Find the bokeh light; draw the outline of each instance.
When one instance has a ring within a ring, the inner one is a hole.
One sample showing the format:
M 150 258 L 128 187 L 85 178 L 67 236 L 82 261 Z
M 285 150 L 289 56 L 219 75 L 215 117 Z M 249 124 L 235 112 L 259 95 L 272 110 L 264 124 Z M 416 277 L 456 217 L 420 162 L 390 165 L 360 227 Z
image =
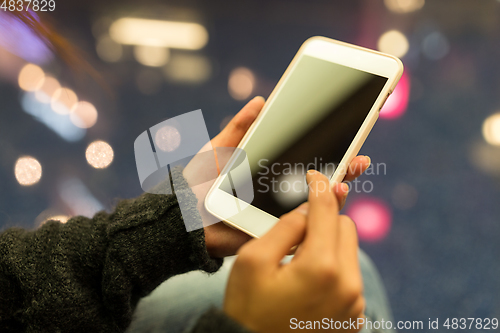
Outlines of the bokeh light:
M 59 221 L 61 223 L 66 223 L 70 218 L 69 216 L 65 215 L 54 215 L 56 216 L 51 216 L 45 219 L 41 224 L 43 224 L 50 220 Z
M 392 221 L 392 216 L 391 211 L 386 203 L 378 199 L 372 198 L 366 198 L 362 199 L 359 199 L 351 203 L 348 208 L 346 214 L 356 223 L 359 239 L 364 241 L 373 242 L 379 241 L 385 238 L 389 233 Z
M 279 176 L 278 181 L 276 185 L 279 190 L 271 191 L 276 201 L 282 206 L 290 209 L 307 200 L 308 190 L 305 175 L 300 173 L 295 173 L 293 174 L 283 174 Z
M 497 113 L 490 116 L 483 122 L 482 131 L 483 136 L 487 143 L 492 144 L 490 145 L 500 146 L 500 113 Z
M 422 42 L 422 52 L 424 56 L 431 60 L 437 60 L 441 59 L 447 55 L 449 51 L 449 43 L 445 36 L 441 32 L 435 31 L 425 37 Z
M 83 138 L 86 132 L 86 130 L 75 126 L 71 121 L 69 116 L 65 113 L 64 115 L 53 112 L 50 104 L 45 104 L 40 102 L 33 93 L 24 93 L 21 98 L 21 106 L 24 111 L 32 116 L 35 120 L 40 122 L 47 126 L 51 130 L 63 139 L 69 142 L 74 142 Z
M 410 93 L 410 80 L 407 72 L 404 72 L 401 78 L 393 92 L 388 98 L 380 111 L 379 117 L 387 119 L 393 119 L 401 117 L 405 112 L 408 106 Z
M 72 123 L 76 126 L 80 128 L 89 128 L 95 125 L 96 121 L 97 121 L 98 115 L 96 108 L 91 103 L 84 101 L 80 101 L 75 105 L 71 111 L 70 115 L 70 119 Z
M 179 132 L 175 127 L 167 125 L 161 128 L 156 132 L 155 137 L 155 145 L 161 150 L 167 152 L 171 152 L 175 150 L 180 146 L 181 140 L 181 136 Z
M 390 30 L 381 35 L 378 41 L 378 50 L 382 52 L 390 54 L 401 58 L 407 53 L 409 48 L 409 44 L 408 40 L 405 35 L 401 32 L 397 30 Z
M 397 13 L 407 13 L 415 11 L 421 9 L 425 4 L 425 0 L 384 0 L 384 2 L 387 8 L 391 11 Z
M 100 37 L 99 38 L 96 43 L 96 51 L 99 57 L 103 60 L 107 62 L 117 62 L 122 58 L 123 54 L 123 49 L 122 45 L 115 42 L 110 36 L 106 34 Z
M 87 161 L 92 167 L 100 169 L 105 168 L 109 166 L 113 160 L 114 154 L 112 147 L 107 143 L 103 141 L 99 140 L 91 143 L 88 147 L 86 151 L 86 157 Z
M 165 65 L 168 61 L 170 53 L 169 49 L 164 47 L 138 45 L 134 47 L 134 56 L 136 60 L 140 63 L 145 66 L 156 67 L 160 67 Z
M 38 183 L 42 175 L 42 169 L 41 165 L 38 160 L 32 157 L 28 156 L 24 156 L 19 158 L 16 162 L 14 170 L 16 179 L 21 185 L 25 186 L 29 186 Z
M 485 142 L 481 140 L 470 145 L 468 149 L 468 157 L 471 164 L 475 166 L 479 170 L 484 173 L 496 177 L 500 177 L 500 145 L 492 145 Z
M 52 110 L 57 113 L 62 114 L 69 114 L 74 106 L 77 104 L 78 100 L 76 93 L 72 90 L 68 88 L 58 88 L 52 96 L 51 103 Z
M 42 103 L 47 104 L 51 102 L 52 96 L 53 96 L 57 89 L 61 88 L 60 84 L 56 78 L 49 76 L 45 76 L 45 78 L 42 85 L 39 89 L 35 91 L 35 96 L 38 101 Z
M 237 100 L 243 100 L 248 99 L 251 95 L 254 89 L 255 81 L 255 77 L 251 70 L 247 68 L 243 67 L 238 67 L 231 71 L 229 76 L 228 87 L 229 92 L 232 97 Z
M 72 216 L 79 216 L 79 215 L 91 217 L 97 212 L 105 209 L 102 203 L 97 199 L 95 197 L 83 182 L 78 178 L 73 177 L 71 178 L 64 178 L 58 181 L 57 186 L 60 198 L 65 204 L 71 213 Z
M 20 88 L 26 91 L 35 91 L 41 87 L 44 81 L 45 75 L 44 71 L 38 66 L 33 64 L 26 64 L 21 70 L 18 77 L 18 82 Z
M 402 210 L 406 210 L 414 207 L 418 199 L 418 192 L 415 187 L 403 182 L 399 182 L 394 188 L 392 192 L 392 202 L 395 207 Z
M 204 26 L 197 23 L 189 22 L 179 22 L 132 18 L 127 17 L 116 20 L 110 27 L 109 31 L 111 38 L 118 43 L 130 45 L 138 45 L 196 50 L 203 48 L 208 43 L 208 33 Z
M 72 217 L 62 212 L 61 209 L 57 208 L 48 208 L 40 213 L 35 219 L 34 224 L 35 228 L 40 227 L 50 220 L 53 220 L 58 221 L 62 223 L 65 223 Z
M 188 54 L 183 54 L 179 55 L 173 56 L 165 68 L 164 73 L 167 79 L 182 83 L 200 83 L 205 81 L 210 77 L 212 70 L 210 62 L 206 57 L 200 55 Z
M 51 52 L 45 39 L 32 28 L 10 12 L 19 10 L 19 5 L 22 6 L 23 1 L 1 1 L 0 18 L 0 50 L 5 50 L 12 54 L 29 62 L 40 64 L 48 63 L 53 57 Z M 37 12 L 33 11 L 31 6 L 29 13 L 35 20 L 39 20 Z M 2 56 L 2 65 L 6 59 Z

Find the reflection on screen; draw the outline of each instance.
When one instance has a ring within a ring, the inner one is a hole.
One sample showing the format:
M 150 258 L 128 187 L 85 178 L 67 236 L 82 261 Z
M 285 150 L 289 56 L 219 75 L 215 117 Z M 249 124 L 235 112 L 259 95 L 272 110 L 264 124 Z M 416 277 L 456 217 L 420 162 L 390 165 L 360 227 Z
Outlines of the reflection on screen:
M 308 169 L 316 169 L 330 177 L 354 138 L 386 82 L 387 78 L 364 72 L 306 55 L 302 55 L 292 72 L 281 86 L 280 90 L 253 134 L 244 147 L 251 168 L 254 193 L 252 205 L 275 216 L 280 216 L 307 199 L 307 186 L 305 182 L 305 175 Z M 232 173 L 230 182 L 227 176 L 219 187 L 229 194 L 237 195 L 232 189 L 244 186 L 245 178 Z

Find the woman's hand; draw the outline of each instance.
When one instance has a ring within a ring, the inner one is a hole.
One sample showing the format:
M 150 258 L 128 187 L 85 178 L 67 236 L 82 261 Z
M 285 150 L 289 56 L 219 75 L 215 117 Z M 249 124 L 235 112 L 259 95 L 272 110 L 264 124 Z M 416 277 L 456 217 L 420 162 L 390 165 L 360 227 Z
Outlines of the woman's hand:
M 284 215 L 272 229 L 260 239 L 251 240 L 240 249 L 229 278 L 223 310 L 230 316 L 255 332 L 281 332 L 290 331 L 294 324 L 291 319 L 296 318 L 295 325 L 300 321 L 319 321 L 324 325 L 323 318 L 328 318 L 328 324 L 336 322 L 349 323 L 363 317 L 365 301 L 362 295 L 362 279 L 357 257 L 358 243 L 355 225 L 349 218 L 338 214 L 338 203 L 328 185 L 328 179 L 318 171 L 306 175 L 309 186 L 309 199 L 307 203 Z M 289 264 L 281 264 L 281 261 L 291 248 L 300 244 L 300 249 Z M 356 332 L 360 329 L 344 324 L 345 331 Z
M 203 221 L 205 233 L 205 242 L 209 253 L 211 257 L 218 258 L 234 255 L 240 246 L 252 238 L 252 237 L 238 230 L 229 227 L 223 223 L 216 223 L 220 221 L 205 209 L 204 200 L 213 183 L 214 182 L 208 182 L 204 184 L 198 185 L 193 189 L 198 201 L 198 209 Z M 239 143 L 260 112 L 265 102 L 264 98 L 258 96 L 247 103 L 233 118 L 219 134 L 210 141 L 213 149 L 220 147 L 237 147 Z M 190 181 L 195 178 L 208 179 L 206 175 L 199 176 L 207 171 L 206 166 L 203 161 L 198 163 L 191 161 L 184 170 L 183 174 L 189 184 L 194 183 L 199 184 L 199 181 Z M 220 166 L 221 170 L 224 167 Z
M 204 206 L 204 200 L 212 184 L 211 182 L 201 185 L 197 185 L 194 191 L 198 199 L 198 210 L 202 218 L 205 228 L 205 238 L 207 249 L 212 257 L 223 257 L 235 254 L 238 249 L 252 237 L 238 230 L 233 229 L 222 223 L 215 223 L 219 220 L 207 212 Z M 242 108 L 219 134 L 210 141 L 213 149 L 220 147 L 237 147 L 239 143 L 259 114 L 265 102 L 264 98 L 258 96 L 251 100 Z M 360 176 L 370 166 L 370 159 L 366 156 L 358 156 L 352 160 L 344 181 L 351 181 Z M 184 170 L 183 174 L 189 183 L 193 183 L 200 184 L 195 178 L 207 179 L 207 177 L 199 175 L 207 171 L 206 165 L 202 163 L 196 163 L 190 162 Z M 334 186 L 333 190 L 341 208 L 344 205 L 348 192 L 347 184 L 341 183 Z

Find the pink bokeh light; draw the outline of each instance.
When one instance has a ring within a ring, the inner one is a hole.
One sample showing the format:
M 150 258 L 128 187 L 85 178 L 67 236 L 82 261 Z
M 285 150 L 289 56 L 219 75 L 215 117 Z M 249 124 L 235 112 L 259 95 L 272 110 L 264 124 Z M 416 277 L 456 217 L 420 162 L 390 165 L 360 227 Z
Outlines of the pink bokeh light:
M 381 200 L 373 198 L 366 198 L 356 200 L 347 208 L 347 215 L 356 223 L 359 239 L 363 241 L 374 242 L 380 241 L 386 237 L 390 231 L 392 220 L 392 214 L 390 209 L 386 203 Z
M 405 71 L 393 92 L 389 97 L 382 108 L 380 112 L 380 118 L 391 119 L 399 118 L 404 114 L 408 106 L 409 99 L 410 93 L 410 82 L 409 75 Z

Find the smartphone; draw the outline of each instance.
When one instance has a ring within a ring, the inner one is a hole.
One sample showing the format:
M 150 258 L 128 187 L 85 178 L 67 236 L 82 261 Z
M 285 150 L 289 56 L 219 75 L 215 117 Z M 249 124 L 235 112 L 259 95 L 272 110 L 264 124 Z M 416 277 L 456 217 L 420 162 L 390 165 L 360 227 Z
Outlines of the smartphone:
M 374 124 L 385 101 L 394 89 L 403 72 L 403 66 L 399 58 L 368 49 L 323 37 L 313 37 L 304 42 L 267 100 L 259 116 L 239 144 L 236 156 L 232 156 L 225 169 L 214 183 L 205 200 L 205 208 L 225 223 L 254 237 L 261 237 L 278 221 L 278 217 L 307 200 L 307 187 L 305 176 L 308 168 L 320 171 L 329 177 L 331 184 L 342 181 L 346 173 L 348 164 L 357 154 Z M 251 195 L 238 195 L 238 193 L 249 193 L 250 188 Z M 240 170 L 250 170 L 245 174 Z

